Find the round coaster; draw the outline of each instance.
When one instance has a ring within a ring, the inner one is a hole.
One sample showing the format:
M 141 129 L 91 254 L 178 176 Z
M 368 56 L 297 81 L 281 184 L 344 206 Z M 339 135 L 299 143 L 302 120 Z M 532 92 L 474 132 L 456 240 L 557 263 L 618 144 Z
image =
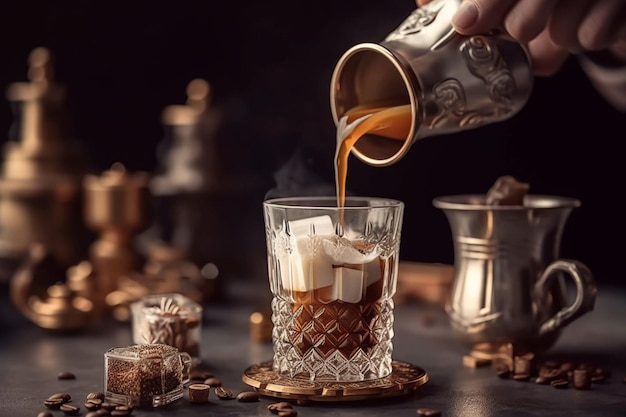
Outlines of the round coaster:
M 272 360 L 247 367 L 242 376 L 243 382 L 255 388 L 258 394 L 285 399 L 304 399 L 314 401 L 349 401 L 400 396 L 409 394 L 428 381 L 428 374 L 421 368 L 405 362 L 397 361 L 392 361 L 392 373 L 386 377 L 373 380 L 353 382 L 338 382 L 334 381 L 320 382 L 311 381 L 305 378 L 292 378 L 281 375 L 272 369 Z

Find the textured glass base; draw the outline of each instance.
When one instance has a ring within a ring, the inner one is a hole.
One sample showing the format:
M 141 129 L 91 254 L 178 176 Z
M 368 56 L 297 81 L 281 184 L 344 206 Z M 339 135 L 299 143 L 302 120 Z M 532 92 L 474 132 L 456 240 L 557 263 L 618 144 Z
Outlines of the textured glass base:
M 293 378 L 303 378 L 318 381 L 361 381 L 383 378 L 392 372 L 393 303 L 392 299 L 358 303 L 333 302 L 325 304 L 294 304 L 275 296 L 272 303 L 274 328 L 273 334 L 274 348 L 273 366 L 275 371 Z

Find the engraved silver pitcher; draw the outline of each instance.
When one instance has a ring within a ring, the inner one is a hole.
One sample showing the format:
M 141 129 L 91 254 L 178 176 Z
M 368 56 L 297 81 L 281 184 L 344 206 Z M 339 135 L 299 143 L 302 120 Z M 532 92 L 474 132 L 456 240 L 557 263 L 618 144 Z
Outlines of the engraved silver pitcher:
M 384 166 L 397 162 L 417 140 L 431 136 L 448 134 L 505 120 L 516 114 L 526 103 L 532 90 L 534 79 L 527 49 L 501 30 L 476 36 L 464 36 L 457 33 L 450 22 L 462 0 L 434 0 L 412 12 L 401 24 L 380 43 L 364 43 L 353 46 L 340 57 L 332 74 L 330 96 L 331 111 L 335 124 L 351 109 L 357 106 L 411 105 L 412 118 L 410 132 L 404 140 L 389 139 L 373 134 L 363 135 L 351 152 L 369 165 Z
M 572 210 L 580 205 L 580 200 L 556 196 L 526 195 L 523 206 L 486 205 L 484 195 L 456 195 L 436 198 L 432 204 L 444 212 L 451 228 L 454 245 L 455 269 L 451 298 L 446 308 L 453 329 L 470 345 L 512 343 L 540 353 L 553 345 L 564 327 L 593 309 L 597 290 L 595 280 L 589 268 L 579 261 L 559 258 L 560 243 L 567 219 Z M 575 285 L 569 295 L 565 277 L 570 277 Z

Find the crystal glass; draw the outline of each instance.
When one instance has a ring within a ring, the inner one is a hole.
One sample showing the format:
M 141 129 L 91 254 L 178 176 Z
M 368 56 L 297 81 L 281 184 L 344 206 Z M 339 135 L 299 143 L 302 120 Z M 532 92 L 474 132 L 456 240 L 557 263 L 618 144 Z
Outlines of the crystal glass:
M 145 296 L 131 305 L 133 338 L 133 343 L 139 344 L 154 343 L 166 344 L 176 347 L 179 351 L 188 353 L 191 357 L 194 365 L 200 363 L 202 320 L 202 307 L 197 303 L 181 294 L 172 293 L 170 294 L 157 294 Z
M 272 294 L 273 348 L 273 367 L 275 371 L 293 378 L 303 378 L 314 381 L 363 381 L 385 377 L 391 373 L 394 309 L 393 296 L 396 290 L 400 237 L 404 206 L 403 202 L 382 198 L 348 197 L 344 208 L 338 208 L 334 197 L 303 197 L 266 200 L 263 205 L 266 230 L 269 281 Z
M 107 401 L 133 406 L 149 406 L 156 407 L 168 404 L 183 397 L 183 387 L 189 380 L 189 372 L 191 364 L 191 358 L 186 352 L 180 352 L 174 347 L 163 344 L 143 344 L 124 347 L 117 347 L 109 349 L 105 354 L 105 394 Z

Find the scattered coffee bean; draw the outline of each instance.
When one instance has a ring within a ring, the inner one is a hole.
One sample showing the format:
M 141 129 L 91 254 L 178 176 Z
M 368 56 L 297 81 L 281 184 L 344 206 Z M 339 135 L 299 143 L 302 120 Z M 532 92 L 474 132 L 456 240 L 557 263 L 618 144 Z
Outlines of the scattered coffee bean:
M 102 408 L 94 412 L 97 417 L 105 417 L 110 416 L 110 411 L 106 409 Z
M 241 391 L 237 396 L 237 400 L 241 402 L 254 402 L 259 401 L 259 396 L 257 392 L 253 391 Z
M 37 417 L 53 417 L 53 414 L 49 412 L 46 411 L 38 413 Z
M 47 408 L 52 409 L 59 409 L 62 404 L 64 404 L 63 400 L 61 399 L 54 399 L 52 400 L 48 399 L 44 401 L 44 404 Z
M 282 409 L 277 412 L 277 415 L 280 417 L 293 417 L 297 416 L 297 412 L 295 409 L 291 408 L 292 409 Z
M 72 404 L 66 403 L 62 405 L 61 405 L 60 409 L 64 414 L 69 415 L 74 415 L 78 414 L 80 410 L 79 406 Z
M 497 376 L 503 379 L 506 379 L 510 377 L 511 376 L 511 372 L 508 366 L 504 365 L 500 365 L 502 366 L 498 366 L 496 369 Z
M 190 402 L 195 403 L 205 403 L 209 401 L 210 390 L 210 386 L 206 384 L 195 383 L 188 386 L 188 397 Z
M 91 411 L 86 414 L 85 413 L 85 417 L 100 417 L 102 416 L 98 414 L 98 413 L 94 411 Z
M 118 405 L 110 413 L 111 416 L 121 417 L 130 416 L 133 410 L 134 409 L 130 406 L 124 405 Z
M 88 399 L 85 403 L 84 405 L 87 410 L 91 411 L 95 411 L 101 408 L 102 403 L 103 401 L 99 399 Z
M 530 380 L 530 374 L 520 374 L 516 373 L 510 378 L 517 381 L 525 382 Z
M 101 404 L 101 408 L 106 410 L 111 411 L 115 409 L 118 405 L 118 404 L 106 401 L 105 401 Z
M 277 413 L 282 410 L 289 409 L 293 409 L 293 407 L 291 403 L 285 401 L 281 401 L 283 402 L 272 403 L 267 406 L 267 409 L 272 412 Z
M 222 384 L 220 380 L 218 378 L 214 377 L 210 377 L 204 380 L 204 384 L 208 385 L 212 387 L 220 387 Z
M 551 384 L 553 387 L 561 389 L 566 388 L 569 386 L 569 380 L 567 379 L 562 378 L 551 381 Z
M 72 398 L 70 394 L 68 393 L 55 393 L 48 397 L 48 400 L 55 400 L 59 399 L 63 401 L 65 403 L 71 401 Z
M 480 358 L 475 357 L 471 355 L 464 355 L 462 359 L 463 364 L 465 367 L 474 368 L 483 367 L 491 365 L 492 361 L 488 359 Z
M 86 399 L 89 400 L 94 399 L 98 399 L 104 401 L 105 397 L 105 394 L 101 392 L 92 392 L 88 394 L 87 393 Z
M 425 417 L 438 417 L 442 415 L 441 411 L 439 410 L 434 409 L 430 408 L 418 408 L 416 413 L 420 416 Z
M 233 397 L 233 393 L 230 389 L 223 387 L 220 386 L 215 388 L 215 393 L 218 398 L 222 400 L 232 399 Z
M 55 393 L 48 397 L 44 402 L 45 406 L 50 409 L 58 409 L 64 404 L 71 400 L 71 395 L 66 393 Z
M 545 377 L 539 376 L 535 379 L 535 383 L 541 385 L 547 385 L 551 383 L 552 379 Z
M 60 380 L 67 380 L 74 379 L 77 377 L 71 372 L 66 371 L 62 371 L 57 374 L 57 378 Z

